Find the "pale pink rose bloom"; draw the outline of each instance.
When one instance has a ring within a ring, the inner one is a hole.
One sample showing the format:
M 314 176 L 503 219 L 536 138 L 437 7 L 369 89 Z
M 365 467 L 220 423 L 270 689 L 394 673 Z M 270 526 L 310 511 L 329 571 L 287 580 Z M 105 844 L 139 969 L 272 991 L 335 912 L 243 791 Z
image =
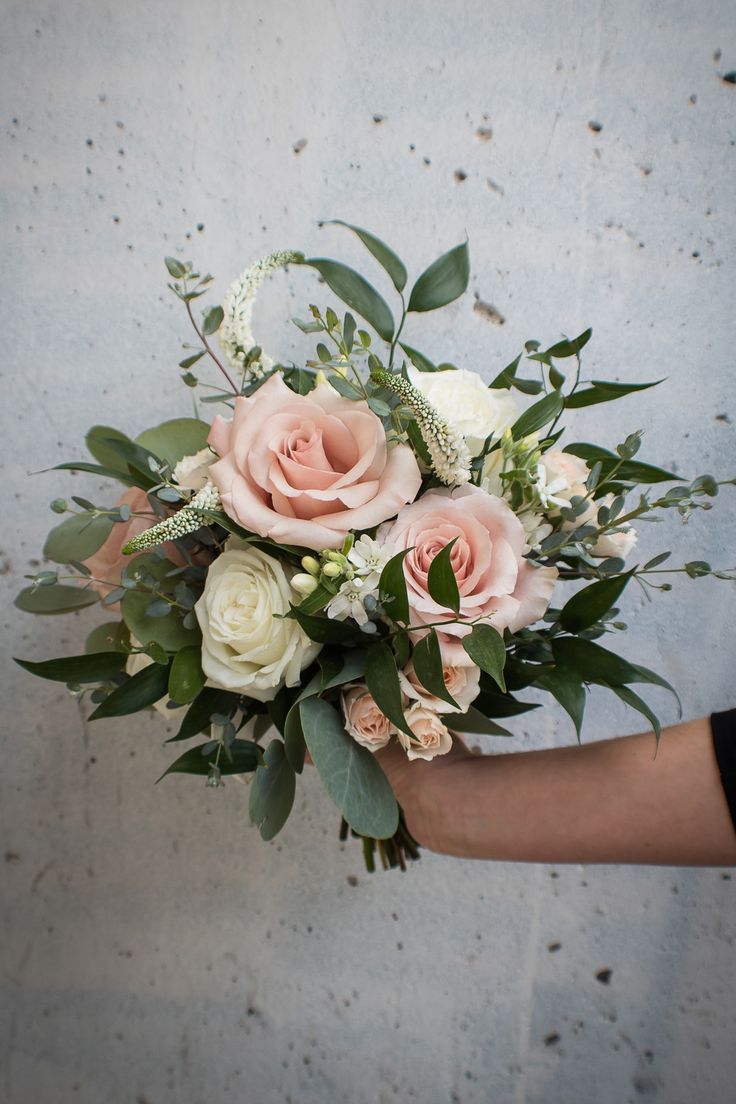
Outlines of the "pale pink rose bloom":
M 397 549 L 412 548 L 403 562 L 412 624 L 451 620 L 455 615 L 430 597 L 427 580 L 430 563 L 442 548 L 457 537 L 450 556 L 460 595 L 460 617 L 468 620 L 481 618 L 501 632 L 506 628 L 514 632 L 538 620 L 548 607 L 557 576 L 556 568 L 534 566 L 523 556 L 529 551 L 523 526 L 505 501 L 470 484 L 461 487 L 431 490 L 416 502 L 403 508 L 394 522 L 382 526 L 378 534 L 378 541 L 390 540 Z M 444 663 L 461 664 L 466 656 L 460 640 L 471 631 L 471 626 L 455 623 L 438 630 Z
M 436 756 L 445 754 L 450 751 L 452 744 L 452 736 L 438 714 L 418 702 L 405 711 L 405 719 L 413 734 L 411 739 L 402 731 L 396 731 L 399 741 L 406 751 L 408 760 L 418 759 L 431 760 Z
M 480 669 L 472 662 L 467 654 L 463 653 L 466 662 L 461 664 L 444 664 L 443 675 L 446 689 L 458 704 L 457 708 L 440 698 L 434 696 L 423 685 L 416 674 L 412 660 L 404 669 L 399 671 L 399 679 L 402 690 L 408 699 L 418 702 L 436 713 L 465 713 L 479 692 Z
M 365 685 L 353 685 L 342 690 L 341 702 L 346 731 L 360 744 L 373 752 L 385 746 L 396 731 L 387 717 L 382 713 Z
M 116 507 L 128 505 L 133 513 L 145 513 L 145 517 L 131 516 L 128 522 L 114 523 L 108 537 L 99 549 L 84 562 L 94 577 L 88 584 L 103 597 L 120 585 L 122 571 L 133 557 L 122 554 L 122 548 L 130 540 L 155 524 L 159 519 L 153 511 L 145 491 L 132 486 L 124 492 L 115 504 Z M 118 608 L 116 604 L 110 608 Z
M 220 492 L 224 509 L 242 528 L 278 542 L 303 546 L 316 550 L 340 547 L 348 531 L 370 529 L 394 515 L 404 504 L 415 499 L 422 478 L 412 448 L 401 444 L 388 448 L 383 424 L 364 402 L 344 399 L 326 382 L 304 397 L 288 389 L 280 374 L 275 374 L 250 397 L 237 397 L 232 422 L 216 416 L 208 440 L 221 459 L 212 464 L 208 474 Z

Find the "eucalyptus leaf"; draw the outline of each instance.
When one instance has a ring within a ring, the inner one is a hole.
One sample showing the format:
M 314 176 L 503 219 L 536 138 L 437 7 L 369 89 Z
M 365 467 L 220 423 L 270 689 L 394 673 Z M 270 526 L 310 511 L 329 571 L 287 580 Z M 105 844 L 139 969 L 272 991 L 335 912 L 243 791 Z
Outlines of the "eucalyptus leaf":
M 466 241 L 448 251 L 431 264 L 419 277 L 412 290 L 407 309 L 411 312 L 424 312 L 440 308 L 455 300 L 466 291 L 469 278 L 469 253 Z
M 157 426 L 143 431 L 136 439 L 136 444 L 140 445 L 161 459 L 167 461 L 172 468 L 182 457 L 195 454 L 206 446 L 207 438 L 211 428 L 207 423 L 195 418 L 180 418 L 167 421 Z
M 385 301 L 373 287 L 359 274 L 344 264 L 324 258 L 311 258 L 304 261 L 304 264 L 316 269 L 333 292 L 353 310 L 373 326 L 377 333 L 386 341 L 391 341 L 394 331 L 394 321 L 390 309 Z
M 363 836 L 380 839 L 392 837 L 398 828 L 398 807 L 389 783 L 376 758 L 346 733 L 338 713 L 332 705 L 318 697 L 310 697 L 300 703 L 301 721 L 308 750 L 316 768 L 329 794 L 353 830 Z
M 49 615 L 61 614 L 75 611 L 97 603 L 99 597 L 92 588 L 58 584 L 38 588 L 26 587 L 16 597 L 14 605 L 22 611 L 36 614 Z
M 121 458 L 119 453 L 115 451 L 104 442 L 111 440 L 130 442 L 130 438 L 122 432 L 112 427 L 101 425 L 95 425 L 86 433 L 85 442 L 89 451 L 98 463 L 107 469 L 127 474 L 127 463 Z
M 338 225 L 346 228 L 354 232 L 369 251 L 389 275 L 397 291 L 402 292 L 407 282 L 407 271 L 402 261 L 385 243 L 368 231 L 340 220 L 329 220 L 320 225 Z
M 264 753 L 263 760 L 257 767 L 250 787 L 249 804 L 249 816 L 252 823 L 257 826 L 263 839 L 267 841 L 273 839 L 284 826 L 293 806 L 295 794 L 295 773 L 285 755 L 284 743 L 278 739 L 274 739 Z
M 207 336 L 213 334 L 219 329 L 224 317 L 224 312 L 222 307 L 218 305 L 211 307 L 204 311 L 202 325 L 202 333 Z
M 104 544 L 111 532 L 113 525 L 111 519 L 105 516 L 96 516 L 88 512 L 78 514 L 73 514 L 51 530 L 46 540 L 43 551 L 44 557 L 60 564 L 68 563 L 73 560 L 83 561 L 92 556 Z
M 121 600 L 121 610 L 123 618 L 131 633 L 143 646 L 153 640 L 169 652 L 176 652 L 185 646 L 198 644 L 202 638 L 198 625 L 190 629 L 185 628 L 177 610 L 164 617 L 150 617 L 147 612 L 152 602 L 152 595 L 145 590 L 127 590 Z M 133 576 L 138 572 L 145 572 L 166 589 L 165 577 L 175 566 L 169 561 L 150 554 L 144 554 L 136 557 L 128 570 Z
M 115 651 L 127 655 L 129 646 L 129 631 L 122 621 L 102 623 L 91 631 L 87 637 L 85 644 L 85 653 Z

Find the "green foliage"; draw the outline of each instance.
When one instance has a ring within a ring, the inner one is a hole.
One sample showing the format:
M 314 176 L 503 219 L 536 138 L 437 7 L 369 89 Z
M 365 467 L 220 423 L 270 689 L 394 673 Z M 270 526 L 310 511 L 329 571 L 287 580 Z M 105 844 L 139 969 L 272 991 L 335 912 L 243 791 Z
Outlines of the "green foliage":
M 457 709 L 458 704 L 446 688 L 443 673 L 443 664 L 438 637 L 433 627 L 414 647 L 413 654 L 414 669 L 419 680 L 428 692 Z
M 595 582 L 585 587 L 570 598 L 562 609 L 559 619 L 561 625 L 567 632 L 578 633 L 599 621 L 615 603 L 634 573 L 633 570 L 623 574 Z
M 458 538 L 454 538 L 435 555 L 430 565 L 427 576 L 427 587 L 430 595 L 435 602 L 459 615 L 460 609 L 460 595 L 451 560 L 452 550 Z
M 613 382 L 592 380 L 588 388 L 577 390 L 565 398 L 565 408 L 573 409 L 615 400 L 631 393 L 641 391 L 656 386 L 663 381 L 661 380 L 638 384 L 628 384 Z
M 193 454 L 205 447 L 210 429 L 208 424 L 196 418 L 177 418 L 148 429 L 139 434 L 135 443 L 146 449 L 160 459 L 166 461 L 172 468 L 182 457 Z
M 379 593 L 388 615 L 395 623 L 407 624 L 409 620 L 409 613 L 408 598 L 403 565 L 404 559 L 411 549 L 404 549 L 394 556 L 387 562 L 382 570 L 379 582 Z
M 407 271 L 402 261 L 385 243 L 368 231 L 339 220 L 330 220 L 319 225 L 337 225 L 342 226 L 354 232 L 370 252 L 389 275 L 397 291 L 402 292 L 407 282 Z
M 390 309 L 385 301 L 371 285 L 359 274 L 344 264 L 324 258 L 309 258 L 302 263 L 317 270 L 331 290 L 346 304 L 369 323 L 384 340 L 391 341 L 394 331 L 394 321 Z
M 492 735 L 508 737 L 513 735 L 510 731 L 490 719 L 476 707 L 472 706 L 463 714 L 452 714 L 448 719 L 449 726 L 454 731 L 463 733 Z
M 647 683 L 659 686 L 671 692 L 680 706 L 679 698 L 674 689 L 665 679 L 645 667 L 630 663 L 614 653 L 591 641 L 576 637 L 557 637 L 552 640 L 552 651 L 556 665 L 575 672 L 583 682 L 597 683 L 611 687 L 619 687 L 631 683 Z
M 73 514 L 51 530 L 45 542 L 43 556 L 63 565 L 73 560 L 84 561 L 98 551 L 107 539 L 112 529 L 113 522 L 107 515 L 96 516 L 90 511 L 78 514 Z
M 173 773 L 183 773 L 202 776 L 209 776 L 215 768 L 220 775 L 230 775 L 248 773 L 255 771 L 259 763 L 262 753 L 258 745 L 252 741 L 235 738 L 230 742 L 227 755 L 222 751 L 219 755 L 219 761 L 215 767 L 218 756 L 219 742 L 211 741 L 188 750 L 166 769 L 157 781 Z
M 159 644 L 168 652 L 176 652 L 189 645 L 197 645 L 202 638 L 198 625 L 186 629 L 183 622 L 187 612 L 173 608 L 167 616 L 151 616 L 149 612 L 155 595 L 148 589 L 128 589 L 122 598 L 121 607 L 123 618 L 132 635 L 143 645 L 153 641 Z M 174 565 L 169 561 L 152 554 L 137 556 L 132 562 L 127 573 L 134 581 L 137 574 L 143 573 L 153 579 L 166 593 L 173 595 L 177 577 L 167 578 L 168 573 L 175 570 Z
M 114 479 L 130 487 L 134 486 L 146 490 L 151 484 L 151 479 L 143 479 L 137 475 L 82 461 L 71 461 L 55 465 L 51 470 L 58 470 L 79 471 L 95 475 L 104 478 Z
M 409 736 L 413 735 L 405 719 L 402 704 L 402 696 L 394 653 L 385 641 L 380 641 L 370 647 L 366 655 L 365 681 L 371 694 L 379 708 L 395 726 Z
M 14 605 L 22 611 L 36 614 L 51 615 L 61 614 L 75 611 L 97 603 L 98 599 L 97 593 L 88 587 L 53 584 L 55 585 L 36 587 L 32 586 L 22 589 L 14 601 Z
M 283 827 L 292 809 L 295 795 L 295 773 L 285 755 L 284 742 L 275 738 L 266 749 L 262 762 L 258 765 L 250 787 L 249 806 L 249 816 L 252 823 L 257 826 L 263 839 L 267 841 L 273 839 Z
M 169 742 L 178 742 L 187 740 L 209 728 L 212 722 L 212 716 L 224 716 L 229 718 L 234 715 L 240 700 L 239 695 L 231 692 L 210 687 L 204 687 L 193 700 L 182 721 L 179 730 Z
M 202 325 L 202 332 L 206 337 L 213 334 L 219 329 L 224 317 L 223 307 L 219 306 L 212 306 L 204 311 Z
M 110 693 L 91 715 L 89 719 L 94 720 L 132 714 L 152 705 L 166 695 L 169 675 L 169 668 L 156 663 L 152 663 L 134 675 L 128 677 L 125 682 Z
M 85 644 L 85 653 L 115 651 L 128 655 L 130 641 L 128 629 L 122 621 L 100 624 L 88 634 Z
M 586 693 L 581 678 L 572 671 L 562 667 L 556 667 L 537 678 L 535 685 L 551 694 L 568 714 L 574 723 L 577 736 L 580 741 L 586 698 Z
M 168 692 L 170 699 L 178 704 L 186 704 L 192 701 L 204 686 L 205 678 L 201 664 L 201 648 L 196 645 L 190 645 L 177 652 L 172 663 L 168 686 Z
M 126 475 L 128 471 L 127 464 L 115 450 L 105 442 L 112 441 L 130 442 L 130 438 L 125 434 L 115 428 L 103 425 L 95 425 L 86 433 L 85 442 L 90 453 L 99 464 L 108 469 Z
M 346 622 L 313 615 L 305 613 L 300 606 L 292 606 L 290 615 L 297 621 L 304 631 L 313 641 L 325 644 L 355 644 L 365 639 L 358 629 Z
M 545 351 L 544 356 L 549 359 L 555 358 L 560 359 L 568 358 L 577 355 L 588 342 L 592 335 L 592 329 L 588 328 L 584 332 L 574 339 L 565 339 L 551 346 Z
M 563 409 L 565 401 L 560 391 L 552 391 L 530 407 L 518 418 L 511 428 L 513 440 L 519 440 L 540 429 L 555 419 Z
M 77 656 L 72 656 L 38 662 L 15 659 L 16 663 L 29 673 L 45 679 L 67 683 L 83 683 L 106 682 L 125 667 L 126 655 L 117 651 L 105 651 Z
M 429 358 L 414 348 L 402 342 L 399 342 L 401 349 L 406 353 L 414 367 L 419 371 L 426 372 L 437 372 L 439 369 Z
M 467 243 L 462 243 L 445 253 L 428 267 L 419 277 L 412 290 L 407 308 L 409 312 L 424 312 L 437 309 L 450 303 L 463 294 L 467 288 L 469 277 L 469 253 Z
M 465 651 L 478 666 L 492 677 L 502 691 L 506 690 L 503 672 L 506 661 L 506 651 L 503 639 L 496 629 L 487 624 L 475 624 L 470 633 L 462 638 L 462 643 Z
M 301 721 L 308 750 L 325 788 L 352 829 L 361 835 L 378 839 L 390 838 L 397 831 L 399 815 L 398 808 L 389 783 L 375 757 L 346 733 L 336 709 L 322 698 L 309 697 L 300 704 Z

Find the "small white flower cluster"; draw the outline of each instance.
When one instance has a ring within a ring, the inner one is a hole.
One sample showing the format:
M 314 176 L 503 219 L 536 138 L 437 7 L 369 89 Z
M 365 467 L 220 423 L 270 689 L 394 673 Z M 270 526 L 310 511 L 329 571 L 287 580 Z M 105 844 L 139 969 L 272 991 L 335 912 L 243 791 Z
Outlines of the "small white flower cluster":
M 156 547 L 164 543 L 181 538 L 201 528 L 207 523 L 201 512 L 216 510 L 220 504 L 219 492 L 214 485 L 208 483 L 195 494 L 189 503 L 172 515 L 136 536 L 123 547 L 122 551 L 126 556 Z
M 311 556 L 304 557 L 302 563 L 305 572 L 293 576 L 292 585 L 300 594 L 307 596 L 319 585 L 320 576 L 328 585 L 342 579 L 339 589 L 326 607 L 327 616 L 335 620 L 353 619 L 362 627 L 370 621 L 370 615 L 379 603 L 379 584 L 382 570 L 395 552 L 391 545 L 382 545 L 367 535 L 360 536 L 346 553 L 326 549 L 321 555 L 321 562 Z
M 257 345 L 252 332 L 252 317 L 254 304 L 259 288 L 273 271 L 290 263 L 301 263 L 304 254 L 288 250 L 273 253 L 259 260 L 243 271 L 227 291 L 222 304 L 224 316 L 218 332 L 219 343 L 231 367 L 237 371 L 242 371 L 248 352 Z M 265 374 L 273 365 L 273 360 L 262 352 L 259 360 L 251 366 L 255 375 Z
M 394 394 L 412 411 L 428 449 L 433 469 L 443 484 L 451 486 L 464 484 L 469 481 L 471 456 L 463 435 L 445 421 L 420 390 L 401 376 L 380 369 L 372 372 L 372 378 Z

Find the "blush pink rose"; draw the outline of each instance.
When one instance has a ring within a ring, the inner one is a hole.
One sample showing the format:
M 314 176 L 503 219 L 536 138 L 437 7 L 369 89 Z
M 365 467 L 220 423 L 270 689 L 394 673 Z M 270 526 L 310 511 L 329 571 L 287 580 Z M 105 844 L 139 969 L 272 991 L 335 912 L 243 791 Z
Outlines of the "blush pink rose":
M 470 484 L 462 487 L 431 490 L 416 502 L 403 508 L 394 522 L 382 526 L 378 534 L 379 541 L 390 541 L 396 549 L 412 548 L 403 562 L 412 624 L 430 623 L 453 618 L 452 612 L 438 604 L 429 594 L 427 580 L 429 565 L 442 548 L 457 537 L 450 557 L 460 593 L 460 617 L 470 620 L 480 618 L 502 632 L 506 628 L 515 631 L 538 620 L 548 607 L 557 576 L 556 568 L 534 567 L 524 556 L 529 550 L 523 526 L 505 501 Z M 445 664 L 468 662 L 461 643 L 462 637 L 471 632 L 471 626 L 454 623 L 438 631 Z
M 412 448 L 401 444 L 388 448 L 383 424 L 364 402 L 344 399 L 326 382 L 304 397 L 291 391 L 277 373 L 250 397 L 237 397 L 232 422 L 215 417 L 208 441 L 221 458 L 209 468 L 209 476 L 220 492 L 224 511 L 246 530 L 282 543 L 299 545 L 315 550 L 340 547 L 348 531 L 370 529 L 394 515 L 404 505 L 414 499 L 422 478 Z

